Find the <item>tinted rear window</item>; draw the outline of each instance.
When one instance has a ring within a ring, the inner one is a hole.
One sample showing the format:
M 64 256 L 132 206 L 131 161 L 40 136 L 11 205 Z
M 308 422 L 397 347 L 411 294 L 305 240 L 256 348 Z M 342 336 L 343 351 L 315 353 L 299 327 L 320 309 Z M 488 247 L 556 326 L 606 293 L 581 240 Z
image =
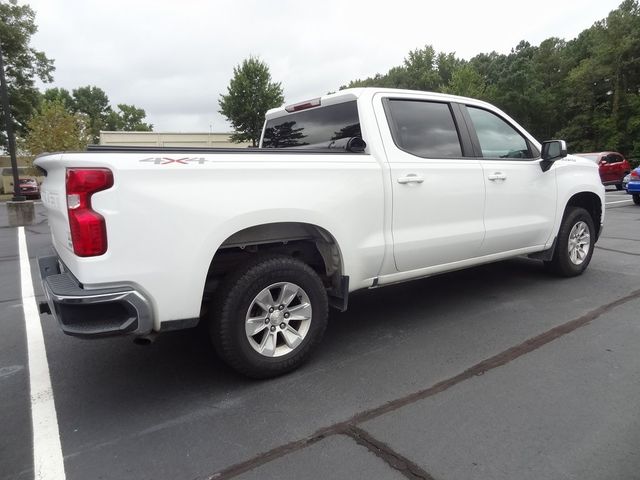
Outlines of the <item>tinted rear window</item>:
M 340 140 L 355 137 L 361 137 L 361 132 L 356 100 L 299 112 L 268 120 L 266 126 L 262 144 L 262 148 L 328 148 L 336 146 Z

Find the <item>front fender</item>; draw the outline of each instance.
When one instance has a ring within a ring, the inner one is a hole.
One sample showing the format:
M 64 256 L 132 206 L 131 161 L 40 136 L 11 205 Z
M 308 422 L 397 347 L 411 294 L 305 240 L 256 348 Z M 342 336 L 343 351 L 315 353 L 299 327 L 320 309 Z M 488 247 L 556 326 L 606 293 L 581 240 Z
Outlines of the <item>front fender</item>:
M 604 225 L 605 213 L 605 189 L 600 180 L 597 165 L 588 160 L 572 156 L 568 156 L 567 158 L 556 162 L 553 167 L 556 171 L 558 190 L 558 208 L 554 230 L 554 234 L 550 240 L 552 242 L 557 235 L 563 219 L 564 213 L 572 198 L 581 193 L 588 193 L 596 196 L 599 200 L 601 208 L 600 226 Z

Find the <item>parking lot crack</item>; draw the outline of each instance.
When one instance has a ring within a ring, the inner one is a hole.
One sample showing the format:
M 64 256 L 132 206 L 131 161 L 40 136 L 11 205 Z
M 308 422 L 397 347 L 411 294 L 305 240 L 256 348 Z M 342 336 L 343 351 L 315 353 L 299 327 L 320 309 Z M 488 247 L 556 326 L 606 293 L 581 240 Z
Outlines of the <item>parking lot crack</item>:
M 640 239 L 629 238 L 625 237 L 607 236 L 602 236 L 601 239 L 621 240 L 635 242 L 640 242 Z
M 360 445 L 365 447 L 372 453 L 381 459 L 391 467 L 407 478 L 413 480 L 435 480 L 432 476 L 420 467 L 405 457 L 391 449 L 388 445 L 375 438 L 367 432 L 353 425 L 344 430 L 343 434 L 348 436 Z
M 311 437 L 285 444 L 263 453 L 246 461 L 233 465 L 207 478 L 207 480 L 224 480 L 236 477 L 241 474 L 252 470 L 295 451 L 297 451 L 312 445 L 327 437 L 323 434 L 316 434 Z
M 607 248 L 599 246 L 594 247 L 597 249 L 598 249 L 612 252 L 635 256 L 640 256 L 640 253 L 636 253 L 624 251 L 622 250 Z
M 17 302 L 21 302 L 22 299 L 20 298 L 12 298 L 8 299 L 4 299 L 0 300 L 0 304 Z

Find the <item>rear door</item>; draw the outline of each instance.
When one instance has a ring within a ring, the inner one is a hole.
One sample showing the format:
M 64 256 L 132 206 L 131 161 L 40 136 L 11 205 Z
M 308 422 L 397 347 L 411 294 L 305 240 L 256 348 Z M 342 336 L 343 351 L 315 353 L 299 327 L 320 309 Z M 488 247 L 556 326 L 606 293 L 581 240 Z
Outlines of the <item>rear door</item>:
M 456 106 L 444 101 L 428 100 L 423 96 L 396 98 L 379 94 L 373 100 L 389 165 L 392 187 L 392 228 L 396 268 L 402 272 L 469 259 L 477 256 L 484 236 L 483 214 L 485 197 L 483 171 L 479 161 L 465 156 L 472 152 L 468 132 L 456 123 L 454 112 Z
M 492 111 L 474 106 L 466 106 L 466 113 L 471 131 L 471 137 L 480 156 L 486 190 L 486 199 L 484 219 L 486 234 L 480 251 L 481 255 L 495 254 L 530 247 L 544 245 L 551 235 L 555 220 L 557 196 L 556 177 L 554 168 L 544 173 L 540 166 L 539 153 L 534 145 L 513 125 L 506 119 Z

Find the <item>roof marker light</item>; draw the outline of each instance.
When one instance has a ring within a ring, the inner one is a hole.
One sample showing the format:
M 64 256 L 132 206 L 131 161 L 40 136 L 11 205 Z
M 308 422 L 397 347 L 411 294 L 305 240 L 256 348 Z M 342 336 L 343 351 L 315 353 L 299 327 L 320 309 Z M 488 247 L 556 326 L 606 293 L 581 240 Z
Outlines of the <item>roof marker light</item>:
M 311 100 L 310 100 L 291 105 L 285 107 L 285 110 L 289 113 L 291 113 L 311 108 L 317 107 L 321 105 L 321 98 L 316 98 Z

